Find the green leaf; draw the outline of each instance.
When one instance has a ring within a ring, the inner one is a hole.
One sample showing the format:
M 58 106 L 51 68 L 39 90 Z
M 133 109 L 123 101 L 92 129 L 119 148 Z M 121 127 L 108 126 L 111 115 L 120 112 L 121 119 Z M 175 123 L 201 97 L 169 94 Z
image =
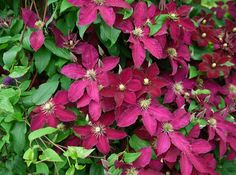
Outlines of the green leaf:
M 104 175 L 104 168 L 100 165 L 96 164 L 92 164 L 89 171 L 89 175 Z
M 189 106 L 188 111 L 190 112 L 198 108 L 198 104 L 197 106 L 196 101 L 192 100 Z
M 119 156 L 116 154 L 114 153 L 110 155 L 107 160 L 108 162 L 108 164 L 109 166 L 114 165 L 115 161 L 118 160 Z
M 8 67 L 7 68 L 11 69 L 10 68 L 13 64 L 18 53 L 19 52 L 20 52 L 22 48 L 21 46 L 16 46 L 16 45 L 14 46 L 3 54 L 3 60 L 4 64 Z
M 28 151 L 27 149 L 23 156 L 23 159 L 25 159 L 28 167 L 29 166 L 30 166 L 31 163 L 34 162 L 35 159 L 33 158 L 35 157 L 34 150 L 32 148 L 28 148 Z
M 123 155 L 124 162 L 129 164 L 130 163 L 134 162 L 141 154 L 140 152 L 134 153 L 129 153 L 125 152 Z
M 65 175 L 74 175 L 75 171 L 75 167 L 73 165 L 67 170 Z
M 60 13 L 61 13 L 68 9 L 68 8 L 72 7 L 72 4 L 68 3 L 68 1 L 67 0 L 63 0 L 60 7 Z
M 34 53 L 35 63 L 36 69 L 37 69 L 39 74 L 43 72 L 49 63 L 51 58 L 51 52 L 50 52 L 45 48 L 44 47 L 40 48 L 37 52 Z
M 195 95 L 199 95 L 203 94 L 206 95 L 211 94 L 211 91 L 207 89 L 199 89 L 195 90 L 192 90 L 192 94 Z
M 223 164 L 222 165 L 219 170 L 221 173 L 219 174 L 226 175 L 235 175 L 236 169 L 236 161 L 232 161 L 224 160 Z
M 3 112 L 8 112 L 13 113 L 14 111 L 14 109 L 8 97 L 0 95 L 0 113 Z
M 121 13 L 123 16 L 124 21 L 126 19 L 127 19 L 132 16 L 133 12 L 133 9 L 122 9 L 118 12 Z
M 30 142 L 31 142 L 36 139 L 46 135 L 51 134 L 57 131 L 57 129 L 55 128 L 49 127 L 45 127 L 47 128 L 42 128 L 34 131 L 29 134 L 28 138 Z
M 0 44 L 6 43 L 11 41 L 12 42 L 21 40 L 20 39 L 20 34 L 18 34 L 12 37 L 13 36 L 6 36 L 0 37 Z
M 102 41 L 105 42 L 109 41 L 109 47 L 112 47 L 116 42 L 121 32 L 121 31 L 112 27 L 110 27 L 106 24 L 103 21 L 100 26 L 100 36 Z
M 32 98 L 32 102 L 36 104 L 36 105 L 40 105 L 44 103 L 49 100 L 49 99 L 53 94 L 56 90 L 59 84 L 59 82 L 57 81 L 50 81 L 46 83 L 40 85 L 38 89 L 33 93 Z
M 142 148 L 149 146 L 151 145 L 146 141 L 141 139 L 135 135 L 132 135 L 132 136 L 129 141 L 130 146 L 136 151 L 137 151 Z
M 196 67 L 194 66 L 190 66 L 189 71 L 189 79 L 195 78 L 196 77 L 200 74 L 199 73 Z
M 55 55 L 59 57 L 64 58 L 68 60 L 72 59 L 71 58 L 71 55 L 69 51 L 63 48 L 60 48 L 56 46 L 54 41 L 50 39 L 46 39 L 44 43 L 45 47 L 49 50 Z
M 83 38 L 83 37 L 86 31 L 89 27 L 91 25 L 78 26 L 77 24 L 77 26 L 79 30 L 79 35 L 82 40 Z M 77 23 L 78 25 L 78 22 Z
M 150 24 L 148 24 L 150 29 L 150 33 L 149 35 L 151 36 L 155 34 L 159 31 L 166 20 L 168 16 L 167 14 L 163 14 L 159 15 L 157 18 L 156 16 L 155 23 L 155 24 L 148 23 Z
M 17 122 L 16 124 L 15 122 L 13 129 L 11 130 L 12 142 L 14 151 L 19 154 L 24 150 L 25 142 L 25 140 L 26 126 L 24 122 Z
M 39 159 L 45 161 L 43 160 L 47 161 L 56 162 L 61 162 L 63 161 L 60 157 L 53 149 L 49 148 L 48 148 L 44 150 L 42 154 L 42 155 L 39 156 Z
M 205 54 L 211 54 L 213 51 L 213 47 L 214 46 L 210 45 L 207 47 L 198 47 L 194 45 L 195 46 L 190 46 L 189 48 L 191 52 L 191 58 L 194 60 L 201 60 L 201 57 Z
M 94 150 L 95 149 L 86 149 L 82 147 L 69 146 L 67 150 L 64 154 L 65 156 L 70 157 L 73 159 L 81 158 L 84 159 L 90 155 Z
M 27 73 L 30 68 L 31 67 L 23 66 L 14 66 L 14 67 L 9 76 L 12 78 L 17 78 L 21 77 Z
M 49 173 L 49 169 L 47 165 L 48 164 L 46 164 L 42 162 L 37 164 L 36 165 L 36 173 L 39 174 L 48 175 Z

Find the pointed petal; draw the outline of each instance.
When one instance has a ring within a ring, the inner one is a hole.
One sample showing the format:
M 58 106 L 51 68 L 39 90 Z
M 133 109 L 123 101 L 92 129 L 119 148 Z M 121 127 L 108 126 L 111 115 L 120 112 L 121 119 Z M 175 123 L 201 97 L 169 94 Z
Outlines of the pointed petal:
M 101 68 L 104 72 L 109 71 L 115 68 L 118 64 L 120 59 L 118 58 L 120 57 L 109 56 L 111 57 L 107 57 L 103 59 L 102 60 L 102 64 Z
M 115 17 L 116 17 L 115 13 L 112 7 L 103 6 L 99 6 L 98 8 L 101 16 L 108 26 L 112 27 L 115 21 Z
M 34 115 L 31 120 L 31 125 L 30 126 L 32 131 L 39 129 L 44 127 L 45 122 L 45 118 L 43 116 L 39 115 Z
M 171 139 L 172 144 L 174 145 L 180 150 L 186 153 L 190 152 L 190 145 L 188 141 L 182 134 L 176 132 L 172 132 L 170 133 L 169 134 L 169 135 Z
M 125 69 L 121 71 L 123 72 L 120 73 L 120 77 L 121 83 L 125 84 L 129 82 L 132 78 L 133 74 L 132 69 L 128 68 Z
M 57 116 L 57 117 L 60 121 L 67 122 L 73 121 L 76 120 L 77 117 L 76 116 L 73 112 L 65 109 L 57 109 L 55 112 Z
M 113 140 L 119 140 L 124 138 L 128 135 L 123 131 L 115 130 L 116 129 L 107 128 L 106 130 L 106 134 L 108 138 L 108 139 Z
M 64 90 L 61 90 L 57 92 L 53 98 L 53 102 L 56 104 L 64 105 L 68 103 L 69 103 L 68 96 L 68 91 Z
M 90 81 L 86 89 L 87 91 L 88 97 L 89 95 L 91 99 L 97 102 L 99 102 L 99 91 L 98 86 L 96 81 Z
M 146 56 L 145 50 L 139 41 L 136 42 L 130 45 L 130 47 L 132 50 L 132 55 L 135 66 L 135 67 L 139 68 L 143 63 L 145 59 L 145 55 Z
M 78 134 L 81 136 L 86 136 L 90 135 L 91 131 L 91 126 L 75 126 L 77 127 L 73 127 L 73 130 Z
M 192 171 L 192 167 L 193 168 L 191 163 L 188 159 L 188 157 L 184 154 L 182 154 L 180 160 L 180 165 L 181 173 L 184 175 L 191 175 Z
M 127 89 L 134 92 L 141 90 L 142 86 L 140 81 L 136 79 L 132 79 L 132 81 L 131 79 L 127 85 Z
M 67 0 L 69 3 L 76 7 L 80 7 L 87 3 L 86 0 Z
M 86 72 L 82 66 L 78 64 L 73 63 L 71 64 L 70 64 L 63 66 L 62 70 L 61 68 L 61 73 L 69 78 L 73 79 L 77 79 L 81 78 L 85 76 Z
M 33 49 L 35 52 L 43 46 L 45 38 L 44 37 L 43 31 L 41 30 L 36 30 L 38 31 L 34 31 L 30 36 L 30 44 Z
M 89 113 L 91 117 L 93 120 L 94 121 L 96 121 L 100 118 L 101 114 L 101 106 L 98 102 L 92 101 L 91 101 L 89 105 Z
M 105 3 L 106 6 L 118 7 L 123 8 L 130 9 L 131 7 L 128 3 L 123 0 L 106 0 Z
M 108 138 L 107 138 L 104 136 L 100 136 L 99 138 L 98 136 L 98 141 L 96 146 L 101 153 L 106 154 L 110 152 L 110 147 L 109 143 Z
M 142 153 L 141 154 L 138 158 L 138 159 L 133 162 L 134 167 L 144 167 L 148 165 L 150 163 L 152 155 L 152 148 L 150 147 L 146 147 L 141 149 L 138 151 Z
M 117 119 L 117 125 L 120 127 L 126 127 L 131 125 L 135 123 L 137 119 L 141 112 L 140 109 L 135 106 L 134 107 L 130 107 L 123 112 Z
M 192 150 L 194 153 L 200 154 L 204 154 L 210 152 L 212 150 L 212 146 L 207 141 L 202 139 L 199 139 L 197 140 L 191 144 Z
M 157 154 L 160 155 L 166 152 L 170 148 L 171 144 L 170 139 L 168 135 L 169 134 L 163 133 L 161 133 L 158 138 L 157 143 Z
M 162 48 L 160 44 L 157 40 L 150 38 L 146 37 L 142 39 L 143 45 L 144 43 L 144 48 L 148 50 L 153 56 L 159 59 L 162 58 L 163 52 Z
M 79 16 L 79 26 L 82 26 L 90 24 L 96 20 L 97 14 L 97 9 L 95 5 L 92 4 L 94 3 L 88 3 L 90 4 L 86 6 L 82 6 L 80 9 Z
M 149 111 L 155 119 L 162 122 L 170 120 L 170 119 L 172 115 L 170 111 L 166 108 L 160 105 L 160 106 L 155 105 L 151 105 L 149 108 Z
M 78 80 L 80 81 L 77 81 L 71 84 L 71 85 L 68 91 L 68 98 L 71 102 L 75 102 L 76 101 L 83 96 L 85 88 L 87 85 L 87 81 L 82 80 Z
M 135 104 L 136 102 L 136 96 L 134 92 L 126 91 L 124 95 L 126 95 L 124 97 L 124 101 L 130 104 Z
M 148 111 L 144 111 L 142 114 L 143 117 L 142 118 L 143 124 L 151 136 L 153 136 L 156 131 L 157 126 L 157 122 L 154 117 L 149 114 Z
M 94 147 L 98 142 L 98 141 L 95 135 L 92 134 L 90 135 L 87 137 L 85 137 L 87 138 L 83 140 L 83 144 L 82 144 L 86 149 L 90 149 Z
M 141 1 L 137 3 L 134 8 L 133 19 L 134 17 L 134 23 L 136 27 L 142 27 L 146 21 L 147 19 L 147 6 L 145 2 L 141 2 Z
M 35 28 L 35 22 L 36 22 L 38 18 L 36 14 L 31 10 L 24 8 L 21 9 L 22 14 L 22 18 L 24 22 L 24 24 L 31 28 Z
M 84 94 L 77 102 L 77 108 L 85 107 L 85 106 L 89 105 L 89 104 L 91 100 L 91 98 L 86 94 Z

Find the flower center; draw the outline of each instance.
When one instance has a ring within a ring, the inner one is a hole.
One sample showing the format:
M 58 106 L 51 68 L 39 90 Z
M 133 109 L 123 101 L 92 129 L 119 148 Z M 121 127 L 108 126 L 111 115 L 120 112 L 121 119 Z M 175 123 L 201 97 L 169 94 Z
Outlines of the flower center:
M 184 87 L 183 88 L 182 82 L 178 82 L 173 85 L 173 89 L 176 94 L 180 94 L 184 92 L 183 91 Z
M 173 20 L 179 19 L 178 18 L 177 14 L 173 13 L 172 13 L 168 15 L 170 16 L 169 17 Z
M 95 4 L 99 5 L 103 5 L 103 4 L 105 0 L 93 0 Z
M 148 78 L 144 78 L 143 83 L 145 86 L 149 85 L 150 84 L 150 80 Z
M 45 23 L 43 21 L 39 20 L 35 22 L 35 27 L 38 29 L 42 29 L 44 27 Z
M 232 94 L 236 94 L 236 86 L 232 84 L 230 84 L 229 89 L 230 93 Z
M 201 37 L 202 35 L 202 38 L 206 38 L 207 34 L 206 33 L 202 33 Z
M 169 123 L 165 123 L 164 122 L 163 127 L 164 132 L 170 132 L 174 131 L 173 128 L 173 126 Z
M 149 108 L 147 107 L 149 107 L 151 103 L 151 99 L 143 99 L 145 100 L 141 100 L 139 103 L 141 108 L 145 110 Z
M 139 27 L 138 27 L 133 30 L 133 34 L 138 37 L 144 36 L 143 35 L 143 30 Z
M 232 31 L 235 33 L 236 33 L 236 27 L 234 27 Z
M 177 57 L 177 52 L 175 48 L 168 48 L 167 51 L 168 55 L 172 58 Z
M 105 134 L 105 126 L 101 124 L 96 124 L 92 125 L 92 133 L 97 137 L 98 137 Z
M 207 20 L 205 18 L 202 22 L 202 24 L 206 24 L 207 22 Z
M 216 119 L 212 118 L 211 117 L 208 121 L 209 124 L 213 127 L 215 127 L 217 123 Z
M 119 84 L 119 89 L 120 91 L 124 91 L 126 88 L 124 84 Z
M 211 67 L 214 68 L 218 65 L 214 62 L 215 63 L 212 63 Z
M 86 77 L 90 80 L 96 80 L 96 72 L 92 69 L 88 70 L 87 71 L 85 77 Z
M 48 114 L 49 114 L 54 112 L 54 108 L 55 106 L 53 102 L 51 101 L 47 102 L 46 103 L 42 105 L 41 110 L 42 108 L 43 113 Z
M 229 45 L 226 43 L 224 43 L 223 46 L 225 48 Z
M 138 175 L 138 172 L 134 167 L 130 167 L 132 168 L 127 169 L 125 173 L 125 175 Z

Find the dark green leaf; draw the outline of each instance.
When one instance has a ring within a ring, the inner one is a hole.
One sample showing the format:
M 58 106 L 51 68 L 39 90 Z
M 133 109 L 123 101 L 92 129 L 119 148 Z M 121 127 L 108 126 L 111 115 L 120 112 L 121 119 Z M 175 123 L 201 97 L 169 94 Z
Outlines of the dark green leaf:
M 44 47 L 40 48 L 37 52 L 34 53 L 35 63 L 36 69 L 37 69 L 39 74 L 42 73 L 49 63 L 49 62 L 51 58 L 51 52 L 50 52 L 45 48 Z

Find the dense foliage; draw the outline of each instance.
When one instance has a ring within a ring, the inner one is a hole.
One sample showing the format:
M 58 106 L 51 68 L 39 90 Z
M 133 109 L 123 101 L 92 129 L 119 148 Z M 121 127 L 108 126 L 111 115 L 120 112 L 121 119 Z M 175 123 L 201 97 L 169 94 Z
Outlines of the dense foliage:
M 0 129 L 0 174 L 9 175 L 43 174 L 68 175 L 78 174 L 83 175 L 208 175 L 234 175 L 236 171 L 236 127 L 235 123 L 236 101 L 236 1 L 190 0 L 177 1 L 154 0 L 8 0 L 0 0 Z

